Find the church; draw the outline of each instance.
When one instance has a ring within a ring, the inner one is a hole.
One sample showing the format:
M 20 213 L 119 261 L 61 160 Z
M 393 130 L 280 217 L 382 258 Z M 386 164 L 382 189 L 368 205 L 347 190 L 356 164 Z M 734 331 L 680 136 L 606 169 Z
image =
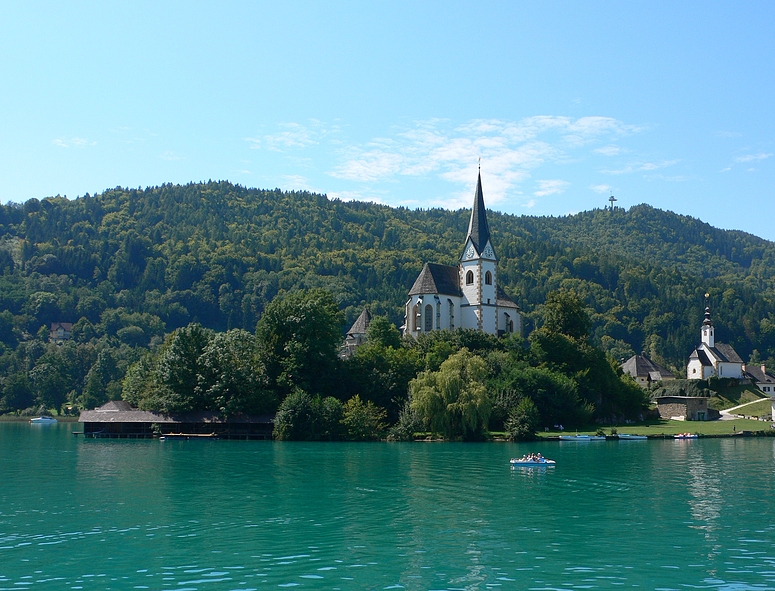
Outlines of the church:
M 690 355 L 687 367 L 687 379 L 706 379 L 713 376 L 721 378 L 735 378 L 739 379 L 744 377 L 745 367 L 743 361 L 731 345 L 715 341 L 715 329 L 710 317 L 710 308 L 706 305 L 704 318 L 701 330 L 701 342 Z
M 500 336 L 513 333 L 520 334 L 522 322 L 519 306 L 499 287 L 497 273 L 498 259 L 493 246 L 487 221 L 480 173 L 479 173 L 468 230 L 459 264 L 454 266 L 431 263 L 426 263 L 410 290 L 405 312 L 404 334 L 417 338 L 421 333 L 439 330 L 472 329 Z

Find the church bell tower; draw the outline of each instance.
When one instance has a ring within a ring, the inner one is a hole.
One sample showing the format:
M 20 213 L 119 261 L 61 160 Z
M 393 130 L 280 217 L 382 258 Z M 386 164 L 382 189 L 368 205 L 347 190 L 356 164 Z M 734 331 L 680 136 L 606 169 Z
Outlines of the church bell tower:
M 464 317 L 464 324 L 489 332 L 486 327 L 494 327 L 497 333 L 497 258 L 490 240 L 490 233 L 487 221 L 480 172 L 478 178 L 473 207 L 463 253 L 460 260 L 460 285 L 464 300 L 462 312 Z

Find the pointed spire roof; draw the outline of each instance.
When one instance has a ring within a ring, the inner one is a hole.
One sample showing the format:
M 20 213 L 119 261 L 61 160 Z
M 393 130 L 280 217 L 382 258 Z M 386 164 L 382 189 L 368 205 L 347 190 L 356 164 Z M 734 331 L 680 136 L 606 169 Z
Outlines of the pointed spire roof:
M 347 336 L 353 336 L 357 334 L 366 334 L 369 325 L 372 317 L 370 311 L 365 307 L 350 329 L 347 333 Z
M 467 238 L 470 238 L 474 246 L 480 255 L 490 238 L 490 233 L 487 221 L 481 181 L 481 173 L 479 172 L 473 207 L 469 225 Z

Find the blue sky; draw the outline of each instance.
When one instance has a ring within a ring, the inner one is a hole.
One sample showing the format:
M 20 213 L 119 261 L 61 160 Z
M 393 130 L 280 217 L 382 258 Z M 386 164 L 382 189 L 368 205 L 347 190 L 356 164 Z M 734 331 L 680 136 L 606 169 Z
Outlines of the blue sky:
M 480 156 L 487 207 L 514 214 L 561 215 L 605 206 L 612 192 L 623 207 L 643 203 L 697 217 L 715 226 L 746 231 L 775 241 L 775 2 L 494 2 L 358 3 L 326 2 L 31 2 L 0 5 L 0 196 L 2 203 L 61 194 L 72 198 L 119 185 L 129 187 L 221 179 L 251 187 L 313 190 L 343 199 L 371 200 L 398 207 L 470 207 Z

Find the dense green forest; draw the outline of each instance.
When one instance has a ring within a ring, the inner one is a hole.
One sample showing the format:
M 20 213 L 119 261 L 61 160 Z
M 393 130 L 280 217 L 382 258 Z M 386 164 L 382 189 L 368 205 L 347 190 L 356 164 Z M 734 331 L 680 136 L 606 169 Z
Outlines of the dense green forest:
M 195 322 L 214 333 L 242 329 L 252 335 L 267 306 L 280 294 L 319 287 L 330 293 L 344 315 L 342 333 L 365 305 L 400 326 L 406 293 L 426 260 L 455 265 L 462 249 L 470 211 L 395 209 L 370 203 L 332 201 L 315 193 L 253 190 L 225 182 L 133 189 L 118 188 L 72 200 L 58 197 L 0 206 L 0 370 L 3 408 L 12 409 L 41 404 L 54 408 L 66 403 L 87 408 L 97 401 L 120 396 L 126 369 L 163 344 L 166 334 Z M 559 218 L 487 214 L 499 259 L 499 283 L 525 311 L 524 337 L 543 324 L 546 295 L 559 289 L 578 293 L 591 316 L 591 342 L 618 359 L 640 351 L 680 373 L 698 338 L 705 292 L 709 293 L 719 340 L 732 344 L 743 357 L 775 362 L 775 244 L 745 233 L 719 230 L 697 220 L 641 205 L 628 209 L 596 210 Z M 73 340 L 61 346 L 47 344 L 49 327 L 54 322 L 73 322 Z

